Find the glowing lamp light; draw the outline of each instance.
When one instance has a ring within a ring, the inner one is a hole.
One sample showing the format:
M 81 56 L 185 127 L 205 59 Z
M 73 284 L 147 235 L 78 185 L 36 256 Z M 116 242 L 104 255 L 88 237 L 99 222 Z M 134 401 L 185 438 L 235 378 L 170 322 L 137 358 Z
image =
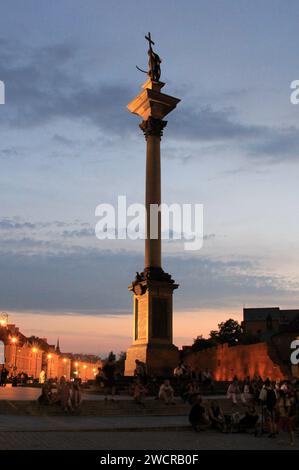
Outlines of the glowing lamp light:
M 79 365 L 77 361 L 75 364 L 76 367 Z
M 87 367 L 87 365 L 82 366 L 84 367 L 85 370 Z
M 32 350 L 33 353 L 37 353 L 38 349 L 37 351 L 37 348 L 33 347 Z
M 15 344 L 19 341 L 18 340 L 16 337 L 12 337 L 11 340 L 12 343 Z
M 51 353 L 50 355 L 49 353 L 47 356 L 48 359 L 51 359 L 52 357 Z
M 6 312 L 1 312 L 0 315 L 0 327 L 7 327 L 8 321 L 8 316 Z
M 64 357 L 63 362 L 66 363 L 67 361 L 66 357 L 65 359 Z

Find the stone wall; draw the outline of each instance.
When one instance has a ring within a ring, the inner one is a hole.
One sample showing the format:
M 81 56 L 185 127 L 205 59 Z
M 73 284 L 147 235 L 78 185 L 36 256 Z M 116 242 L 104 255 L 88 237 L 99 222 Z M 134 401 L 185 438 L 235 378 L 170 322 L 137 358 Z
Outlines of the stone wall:
M 257 375 L 265 379 L 269 377 L 273 380 L 280 380 L 287 377 L 285 371 L 279 364 L 272 361 L 268 344 L 266 343 L 260 343 L 251 345 L 243 345 L 230 347 L 226 344 L 195 353 L 189 353 L 185 358 L 184 362 L 191 366 L 192 370 L 197 371 L 209 369 L 217 381 L 231 381 L 235 375 L 240 379 L 244 379 L 248 376 L 253 377 Z

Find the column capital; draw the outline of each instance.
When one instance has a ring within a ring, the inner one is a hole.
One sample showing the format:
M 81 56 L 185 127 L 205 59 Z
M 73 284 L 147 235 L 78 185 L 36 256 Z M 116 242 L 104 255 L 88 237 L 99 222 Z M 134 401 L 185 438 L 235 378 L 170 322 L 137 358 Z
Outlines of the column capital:
M 161 119 L 150 117 L 146 120 L 143 120 L 141 124 L 139 126 L 141 130 L 142 130 L 144 134 L 146 139 L 147 139 L 149 135 L 152 135 L 160 137 L 163 135 L 163 130 L 165 126 L 166 128 L 167 122 L 167 121 Z

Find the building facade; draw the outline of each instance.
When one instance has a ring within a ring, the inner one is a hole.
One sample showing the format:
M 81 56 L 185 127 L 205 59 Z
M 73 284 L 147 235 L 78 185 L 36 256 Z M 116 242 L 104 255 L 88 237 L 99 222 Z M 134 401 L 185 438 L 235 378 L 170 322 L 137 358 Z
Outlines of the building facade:
M 84 355 L 68 353 L 62 353 L 58 342 L 56 346 L 49 344 L 46 338 L 33 337 L 27 337 L 13 324 L 0 324 L 0 343 L 2 344 L 3 356 L 0 363 L 0 366 L 4 366 L 9 372 L 9 376 L 16 376 L 23 373 L 33 380 L 39 380 L 43 370 L 47 378 L 58 379 L 63 376 L 68 380 L 78 377 L 84 382 L 95 379 L 95 376 L 98 372 L 98 368 L 102 367 L 102 363 L 101 359 L 93 355 Z

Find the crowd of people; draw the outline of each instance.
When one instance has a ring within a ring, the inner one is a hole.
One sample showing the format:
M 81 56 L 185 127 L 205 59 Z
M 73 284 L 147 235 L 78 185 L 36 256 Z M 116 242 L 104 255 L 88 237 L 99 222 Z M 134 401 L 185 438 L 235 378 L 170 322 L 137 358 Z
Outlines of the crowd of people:
M 73 412 L 79 409 L 82 401 L 81 380 L 79 379 L 75 379 L 71 382 L 68 382 L 63 375 L 57 383 L 55 380 L 51 379 L 46 380 L 42 385 L 41 394 L 38 399 L 38 403 L 42 406 L 47 406 L 56 405 L 60 406 L 63 411 L 69 413 Z
M 226 396 L 228 403 L 223 400 L 204 400 L 201 395 L 204 389 L 213 393 L 214 387 L 214 378 L 208 369 L 195 373 L 182 362 L 174 369 L 172 380 L 166 379 L 161 382 L 157 379 L 148 375 L 146 364 L 136 359 L 133 383 L 130 387 L 130 392 L 135 403 L 143 406 L 148 395 L 166 405 L 175 405 L 179 400 L 190 405 L 189 421 L 195 431 L 199 431 L 209 427 L 222 432 L 238 432 L 250 430 L 256 435 L 267 433 L 270 438 L 274 438 L 284 430 L 288 433 L 291 445 L 294 445 L 296 428 L 299 424 L 299 382 L 262 380 L 261 376 L 250 380 L 250 376 L 241 382 L 236 376 L 228 386 Z M 41 396 L 37 399 L 40 405 L 59 405 L 63 411 L 70 413 L 80 408 L 82 402 L 81 381 L 78 377 L 69 382 L 63 376 L 59 379 L 45 379 L 42 384 Z M 111 354 L 103 367 L 99 368 L 96 377 L 96 382 L 104 397 L 105 401 L 110 398 L 114 402 L 117 391 L 117 381 L 120 374 L 115 359 Z M 8 372 L 3 366 L 0 375 L 1 386 L 5 385 L 7 380 Z M 20 380 L 26 380 L 20 376 Z
M 295 432 L 296 428 L 299 424 L 299 381 L 290 382 L 286 380 L 282 381 L 271 381 L 269 378 L 264 381 L 259 377 L 251 380 L 248 376 L 245 381 L 239 381 L 236 376 L 227 388 L 227 397 L 231 403 L 231 411 L 225 414 L 217 401 L 209 401 L 205 404 L 200 394 L 193 396 L 194 403 L 192 405 L 189 416 L 189 420 L 194 429 L 198 431 L 210 426 L 218 429 L 223 432 L 234 431 L 239 432 L 248 430 L 252 430 L 255 436 L 266 434 L 273 439 L 283 432 L 288 432 L 290 445 L 294 446 L 295 440 Z
M 283 431 L 287 431 L 290 439 L 290 444 L 294 446 L 295 428 L 299 421 L 299 381 L 293 384 L 288 381 L 274 382 L 269 379 L 264 381 L 259 377 L 252 379 L 248 377 L 243 381 L 239 381 L 236 376 L 228 387 L 226 396 L 231 405 L 229 410 L 223 410 L 223 400 L 203 400 L 201 392 L 205 390 L 214 391 L 214 378 L 208 369 L 195 373 L 182 362 L 175 368 L 172 380 L 164 379 L 161 384 L 155 378 L 148 376 L 146 366 L 143 362 L 135 360 L 134 382 L 130 390 L 135 403 L 143 406 L 147 396 L 151 396 L 167 405 L 175 405 L 178 401 L 175 396 L 180 397 L 183 403 L 188 403 L 190 407 L 189 421 L 196 431 L 209 427 L 224 432 L 233 432 L 252 431 L 255 436 L 266 433 L 273 439 Z M 116 392 L 116 367 L 113 361 L 108 361 L 104 367 L 100 370 L 97 379 L 104 390 L 105 397 L 107 400 L 110 393 L 113 398 Z

